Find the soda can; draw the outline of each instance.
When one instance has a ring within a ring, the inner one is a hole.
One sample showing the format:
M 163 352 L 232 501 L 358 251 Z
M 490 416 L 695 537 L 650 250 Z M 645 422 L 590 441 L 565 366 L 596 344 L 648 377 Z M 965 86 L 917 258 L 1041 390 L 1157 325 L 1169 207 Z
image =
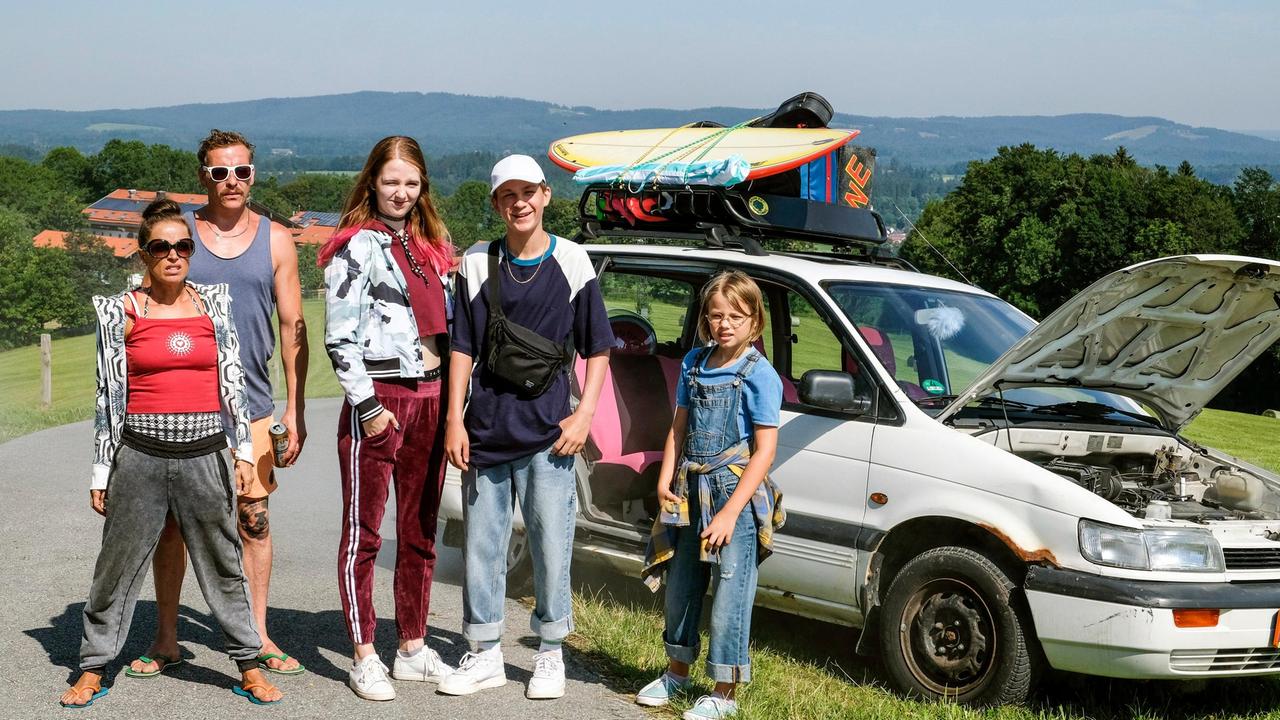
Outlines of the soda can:
M 284 457 L 288 450 L 289 444 L 289 440 L 287 427 L 280 422 L 276 422 L 269 427 L 269 434 L 271 439 L 274 458 L 274 465 L 277 467 L 284 467 Z

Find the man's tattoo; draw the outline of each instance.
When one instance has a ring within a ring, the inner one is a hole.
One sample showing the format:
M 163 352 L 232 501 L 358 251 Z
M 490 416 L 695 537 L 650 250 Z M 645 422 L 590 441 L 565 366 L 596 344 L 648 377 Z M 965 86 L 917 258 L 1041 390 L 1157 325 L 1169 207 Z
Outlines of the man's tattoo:
M 247 537 L 256 540 L 264 539 L 269 531 L 269 518 L 266 499 L 239 503 L 238 516 L 239 524 Z

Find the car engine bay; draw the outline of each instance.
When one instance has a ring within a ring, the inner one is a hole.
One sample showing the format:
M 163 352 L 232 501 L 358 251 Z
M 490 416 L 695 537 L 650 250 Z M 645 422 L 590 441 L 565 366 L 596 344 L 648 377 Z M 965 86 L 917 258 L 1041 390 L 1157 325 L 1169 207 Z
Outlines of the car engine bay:
M 1280 482 L 1225 460 L 1212 457 L 1203 450 L 1169 436 L 1076 430 L 1055 430 L 1017 427 L 990 431 L 979 436 L 1102 497 L 1139 519 L 1175 519 L 1199 522 L 1227 520 L 1280 520 Z

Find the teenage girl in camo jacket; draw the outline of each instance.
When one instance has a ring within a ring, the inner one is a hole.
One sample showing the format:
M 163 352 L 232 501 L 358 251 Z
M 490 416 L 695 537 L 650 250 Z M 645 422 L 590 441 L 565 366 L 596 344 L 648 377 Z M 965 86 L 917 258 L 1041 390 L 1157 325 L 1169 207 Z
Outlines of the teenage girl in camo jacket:
M 442 359 L 448 348 L 449 295 L 444 284 L 454 255 L 447 231 L 430 197 L 425 163 L 420 147 L 412 138 L 396 136 L 380 140 L 370 153 L 346 203 L 337 233 L 318 254 L 327 284 L 325 345 L 346 398 L 339 420 L 338 449 L 343 495 L 342 533 L 338 559 L 339 586 L 347 628 L 355 650 L 348 683 L 357 695 L 368 700 L 392 700 L 396 693 L 373 646 L 376 617 L 372 603 L 374 563 L 381 544 L 379 530 L 390 487 L 394 483 L 397 506 L 397 554 L 394 583 L 395 616 L 399 647 L 390 675 L 398 680 L 439 681 L 451 671 L 435 651 L 424 646 L 431 581 L 436 558 L 434 540 L 444 475 Z

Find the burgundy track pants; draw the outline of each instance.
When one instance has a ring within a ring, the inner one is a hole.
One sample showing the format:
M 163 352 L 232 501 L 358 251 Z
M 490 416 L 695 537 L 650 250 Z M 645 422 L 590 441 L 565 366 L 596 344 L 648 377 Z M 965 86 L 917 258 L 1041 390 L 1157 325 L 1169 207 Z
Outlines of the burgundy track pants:
M 377 617 L 372 602 L 375 561 L 381 545 L 380 527 L 391 486 L 395 488 L 397 552 L 393 588 L 398 639 L 425 638 L 431 582 L 436 559 L 434 541 L 446 462 L 443 434 L 445 413 L 442 383 L 439 379 L 423 382 L 410 380 L 374 381 L 375 396 L 383 406 L 394 414 L 401 428 L 390 427 L 375 436 L 365 437 L 357 416 L 348 403 L 343 406 L 339 420 L 338 449 L 343 496 L 342 534 L 338 554 L 339 589 L 349 636 L 354 644 L 373 643 Z

